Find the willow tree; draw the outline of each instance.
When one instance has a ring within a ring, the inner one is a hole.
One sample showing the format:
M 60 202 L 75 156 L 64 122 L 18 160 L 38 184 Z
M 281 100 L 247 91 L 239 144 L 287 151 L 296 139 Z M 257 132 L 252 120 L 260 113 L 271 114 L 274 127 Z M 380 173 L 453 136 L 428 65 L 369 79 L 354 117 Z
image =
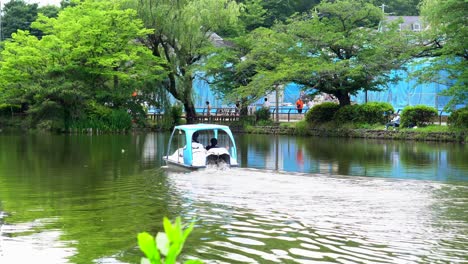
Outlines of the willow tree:
M 181 102 L 184 106 L 188 123 L 194 123 L 196 115 L 193 97 L 193 82 L 197 68 L 202 62 L 205 48 L 212 46 L 214 33 L 236 25 L 240 11 L 239 5 L 233 0 L 139 0 L 132 3 L 138 11 L 139 17 L 143 20 L 146 27 L 154 29 L 154 33 L 148 35 L 143 41 L 151 50 L 153 55 L 164 60 L 166 64 L 167 77 L 164 83 L 165 89 L 175 98 Z

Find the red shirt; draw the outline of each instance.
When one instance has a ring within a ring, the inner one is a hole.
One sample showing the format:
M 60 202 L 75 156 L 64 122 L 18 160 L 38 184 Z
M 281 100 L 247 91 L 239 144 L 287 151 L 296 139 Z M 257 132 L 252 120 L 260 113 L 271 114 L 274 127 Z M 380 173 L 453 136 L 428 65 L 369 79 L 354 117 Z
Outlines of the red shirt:
M 300 99 L 299 98 L 296 102 L 296 105 L 297 109 L 303 109 L 303 105 L 304 105 L 303 101 Z

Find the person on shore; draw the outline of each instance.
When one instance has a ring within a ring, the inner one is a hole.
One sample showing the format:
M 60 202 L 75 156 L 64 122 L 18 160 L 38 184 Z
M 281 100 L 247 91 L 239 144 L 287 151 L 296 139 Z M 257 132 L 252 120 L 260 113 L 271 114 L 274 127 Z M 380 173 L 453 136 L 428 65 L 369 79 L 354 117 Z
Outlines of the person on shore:
M 389 126 L 393 126 L 393 130 L 395 130 L 397 126 L 398 128 L 400 124 L 400 118 L 401 120 L 399 113 L 396 113 L 396 114 L 392 120 L 388 123 L 386 125 L 385 131 L 386 129 L 387 131 Z
M 268 98 L 264 98 L 263 108 L 269 109 L 270 107 L 270 103 L 268 102 Z
M 210 143 L 212 144 L 207 146 L 206 145 L 206 150 L 208 150 L 212 148 L 217 148 L 217 139 L 215 138 L 211 138 Z
M 235 108 L 235 114 L 238 115 L 240 114 L 240 109 L 241 105 L 240 107 L 240 101 L 236 101 Z
M 209 101 L 206 101 L 207 116 L 211 115 L 210 114 L 211 108 Z
M 300 97 L 299 98 L 296 102 L 296 107 L 299 114 L 302 114 L 303 109 L 304 105 L 304 103 Z

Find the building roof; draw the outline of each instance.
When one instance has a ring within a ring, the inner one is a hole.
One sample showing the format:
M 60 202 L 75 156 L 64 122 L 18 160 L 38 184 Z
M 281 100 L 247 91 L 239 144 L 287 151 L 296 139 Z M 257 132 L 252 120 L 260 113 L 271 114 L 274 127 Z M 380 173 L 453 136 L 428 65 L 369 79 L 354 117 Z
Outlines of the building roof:
M 386 16 L 386 21 L 388 22 L 392 22 L 397 20 L 401 18 L 403 19 L 403 23 L 400 24 L 400 30 L 404 30 L 421 31 L 426 29 L 427 27 L 422 21 L 420 16 Z

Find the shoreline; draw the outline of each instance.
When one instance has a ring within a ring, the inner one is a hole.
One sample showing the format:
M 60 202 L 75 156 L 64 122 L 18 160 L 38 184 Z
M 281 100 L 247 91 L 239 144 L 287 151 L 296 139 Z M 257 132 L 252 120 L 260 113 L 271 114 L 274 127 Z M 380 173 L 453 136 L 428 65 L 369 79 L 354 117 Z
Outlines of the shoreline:
M 299 130 L 294 127 L 268 126 L 255 126 L 247 129 L 234 126 L 230 128 L 236 133 L 259 134 L 295 135 L 300 136 L 334 137 L 351 138 L 377 139 L 394 140 L 422 141 L 439 142 L 456 142 L 464 144 L 468 141 L 468 131 L 431 132 L 403 129 L 405 130 L 388 130 L 362 129 L 357 129 L 339 128 L 335 129 L 313 128 Z
M 277 125 L 259 126 L 251 126 L 245 127 L 241 125 L 226 123 L 234 133 L 253 134 L 267 134 L 280 135 L 303 136 L 328 137 L 354 138 L 369 139 L 394 140 L 419 141 L 436 142 L 451 142 L 464 144 L 468 142 L 468 130 L 442 131 L 420 131 L 411 129 L 391 130 L 374 129 L 348 128 L 299 128 L 294 127 Z M 103 131 L 91 129 L 87 129 L 67 131 L 62 131 L 57 133 L 70 134 L 119 134 L 149 132 L 162 132 L 166 130 L 150 127 L 143 127 L 141 128 L 134 128 L 124 131 Z M 22 133 L 35 131 L 39 130 L 18 129 L 10 128 L 0 128 L 0 134 L 9 134 L 14 131 Z

